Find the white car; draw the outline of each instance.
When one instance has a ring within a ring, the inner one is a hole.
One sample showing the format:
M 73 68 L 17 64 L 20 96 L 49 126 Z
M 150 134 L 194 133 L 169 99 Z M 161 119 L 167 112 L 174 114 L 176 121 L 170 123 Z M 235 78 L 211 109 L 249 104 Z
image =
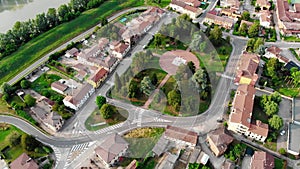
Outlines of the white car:
M 281 137 L 282 136 L 287 132 L 284 130 L 282 130 L 280 133 Z

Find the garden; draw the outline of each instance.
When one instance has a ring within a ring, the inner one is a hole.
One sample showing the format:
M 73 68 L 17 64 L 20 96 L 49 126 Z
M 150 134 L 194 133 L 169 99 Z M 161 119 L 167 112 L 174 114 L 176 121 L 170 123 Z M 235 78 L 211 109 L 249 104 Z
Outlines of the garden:
M 295 67 L 291 68 L 290 70 L 284 67 L 284 64 L 279 62 L 277 58 L 266 59 L 262 58 L 266 61 L 262 75 L 262 76 L 259 81 L 259 85 L 269 87 L 279 92 L 284 95 L 291 97 L 295 97 L 299 96 L 300 75 L 300 71 Z
M 44 157 L 48 155 L 54 151 L 50 148 L 37 141 L 36 139 L 31 136 L 26 134 L 19 129 L 14 126 L 3 123 L 0 123 L 0 131 L 1 129 L 0 136 L 0 154 L 3 159 L 5 159 L 6 162 L 10 162 L 14 160 L 24 152 L 25 152 L 30 156 L 34 158 Z

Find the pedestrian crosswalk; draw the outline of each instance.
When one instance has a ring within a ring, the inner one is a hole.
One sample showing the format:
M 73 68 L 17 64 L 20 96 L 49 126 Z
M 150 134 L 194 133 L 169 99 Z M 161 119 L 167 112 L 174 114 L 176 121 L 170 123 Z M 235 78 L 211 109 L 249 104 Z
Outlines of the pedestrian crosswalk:
M 155 117 L 154 120 L 156 122 L 171 122 L 171 121 L 159 118 L 160 117 Z
M 56 161 L 59 161 L 61 157 L 61 152 L 58 148 L 53 146 L 54 147 L 50 147 L 53 149 L 56 159 Z
M 124 122 L 122 123 L 121 123 L 114 125 L 101 129 L 94 132 L 96 134 L 101 134 L 110 132 L 118 128 L 119 128 L 125 124 Z
M 92 145 L 96 142 L 87 142 L 89 143 L 78 144 L 73 146 L 70 150 L 66 163 L 66 165 L 68 165 L 79 156 Z

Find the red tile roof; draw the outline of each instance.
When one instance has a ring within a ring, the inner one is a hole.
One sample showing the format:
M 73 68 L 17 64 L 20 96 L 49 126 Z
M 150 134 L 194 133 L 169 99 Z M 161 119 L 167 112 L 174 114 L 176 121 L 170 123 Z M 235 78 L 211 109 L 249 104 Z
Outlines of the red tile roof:
M 32 159 L 25 153 L 22 154 L 15 160 L 10 164 L 10 168 L 13 169 L 37 169 L 39 168 L 36 162 L 32 161 L 34 160 Z
M 66 85 L 56 81 L 57 82 L 53 82 L 51 85 L 51 88 L 54 88 L 63 92 L 69 87 Z
M 168 125 L 166 128 L 165 135 L 166 137 L 173 138 L 179 140 L 180 140 L 194 144 L 198 143 L 197 142 L 198 134 L 192 131 L 177 127 L 171 126 Z
M 257 120 L 256 119 L 256 124 L 251 124 L 250 127 L 249 131 L 251 131 L 251 132 L 261 136 L 267 137 L 268 135 L 268 124 L 262 123 L 261 121 Z
M 252 157 L 251 165 L 251 169 L 273 169 L 275 166 L 274 161 L 274 157 L 271 155 L 265 152 L 259 151 L 255 151 L 254 155 Z
M 105 77 L 108 73 L 108 71 L 103 68 L 102 68 L 98 70 L 94 75 L 89 78 L 89 80 L 91 80 L 97 83 L 98 82 Z
M 230 115 L 229 121 L 235 123 L 239 123 L 250 128 L 251 122 L 252 112 L 253 110 L 254 98 L 256 90 L 255 89 L 252 85 L 240 84 L 237 89 L 237 91 L 234 99 L 232 104 L 234 105 L 232 107 L 234 111 Z

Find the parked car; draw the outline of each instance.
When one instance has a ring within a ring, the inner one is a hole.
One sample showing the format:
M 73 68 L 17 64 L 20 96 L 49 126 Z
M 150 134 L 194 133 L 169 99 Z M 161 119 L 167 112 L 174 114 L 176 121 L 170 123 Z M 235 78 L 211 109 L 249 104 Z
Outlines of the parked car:
M 282 130 L 280 133 L 281 137 L 282 136 L 287 132 L 284 130 Z

